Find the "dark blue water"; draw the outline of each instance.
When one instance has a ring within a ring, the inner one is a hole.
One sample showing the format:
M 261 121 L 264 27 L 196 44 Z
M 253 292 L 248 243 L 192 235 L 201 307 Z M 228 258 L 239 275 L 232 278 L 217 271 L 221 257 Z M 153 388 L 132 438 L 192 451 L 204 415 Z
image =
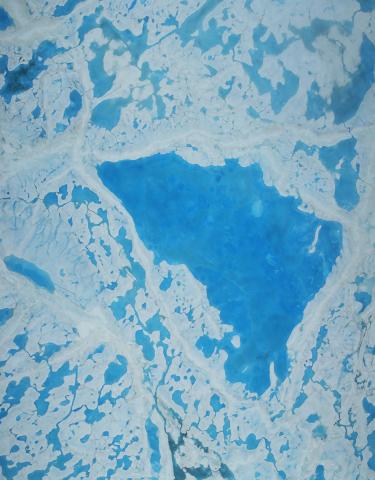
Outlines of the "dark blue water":
M 30 61 L 26 64 L 20 64 L 12 70 L 8 70 L 7 57 L 3 55 L 1 65 L 1 71 L 5 72 L 4 79 L 4 85 L 0 90 L 0 94 L 4 99 L 6 103 L 10 103 L 13 96 L 21 93 L 31 88 L 35 79 L 40 75 L 40 73 L 48 68 L 45 62 L 63 50 L 56 47 L 55 44 L 49 41 L 45 40 L 34 50 Z
M 225 365 L 227 379 L 233 382 L 241 381 L 252 391 L 263 393 L 269 385 L 269 369 L 271 361 L 275 363 L 275 371 L 280 380 L 285 379 L 288 369 L 286 342 L 294 326 L 301 320 L 305 306 L 323 285 L 340 252 L 342 241 L 342 230 L 340 224 L 321 220 L 298 209 L 299 203 L 295 198 L 280 196 L 276 189 L 265 186 L 259 165 L 241 167 L 236 160 L 227 160 L 225 166 L 203 168 L 186 162 L 174 153 L 164 155 L 158 154 L 135 161 L 106 162 L 97 167 L 97 171 L 104 185 L 120 199 L 133 217 L 139 234 L 148 248 L 154 252 L 157 264 L 163 260 L 171 264 L 186 264 L 195 277 L 206 286 L 209 302 L 220 310 L 222 320 L 234 327 L 234 334 L 240 335 L 241 347 L 234 348 L 228 335 L 220 345 L 207 337 L 207 344 L 212 347 L 211 355 L 216 347 L 224 348 L 229 355 Z M 308 253 L 318 226 L 321 227 L 315 251 Z
M 51 293 L 53 293 L 55 289 L 54 284 L 47 272 L 46 272 L 33 263 L 24 259 L 11 255 L 4 258 L 4 262 L 7 268 L 11 271 L 19 274 L 25 277 L 30 280 L 36 285 L 40 287 L 44 288 Z
M 6 30 L 6 29 L 14 24 L 13 20 L 5 9 L 1 6 L 0 7 L 0 31 Z
M 373 12 L 371 11 L 375 10 L 375 0 L 357 0 L 358 4 L 359 3 L 361 10 L 361 11 L 366 12 Z

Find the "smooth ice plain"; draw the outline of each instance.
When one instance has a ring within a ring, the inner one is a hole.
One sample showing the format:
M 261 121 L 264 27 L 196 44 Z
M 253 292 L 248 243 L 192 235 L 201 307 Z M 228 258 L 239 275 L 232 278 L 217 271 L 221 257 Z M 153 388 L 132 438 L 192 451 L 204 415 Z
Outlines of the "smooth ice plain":
M 375 477 L 375 330 L 373 325 L 375 273 L 375 1 L 235 0 L 0 0 L 0 478 L 15 480 L 111 479 L 116 480 L 370 480 Z

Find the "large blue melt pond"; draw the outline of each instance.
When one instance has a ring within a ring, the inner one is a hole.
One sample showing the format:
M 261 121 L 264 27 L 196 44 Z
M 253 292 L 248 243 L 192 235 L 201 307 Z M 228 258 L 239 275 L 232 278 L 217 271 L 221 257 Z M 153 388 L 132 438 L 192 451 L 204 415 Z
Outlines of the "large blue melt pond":
M 225 166 L 202 167 L 190 164 L 174 153 L 159 154 L 133 161 L 106 162 L 98 166 L 98 173 L 104 185 L 118 197 L 133 217 L 138 232 L 147 247 L 154 252 L 156 263 L 165 260 L 171 264 L 185 264 L 196 278 L 206 286 L 209 302 L 219 310 L 223 321 L 233 326 L 233 335 L 238 334 L 242 343 L 238 349 L 233 346 L 228 334 L 221 343 L 207 338 L 197 343 L 208 357 L 212 346 L 225 349 L 228 355 L 225 367 L 227 379 L 232 382 L 243 382 L 249 390 L 262 394 L 270 384 L 269 365 L 274 361 L 275 371 L 281 382 L 288 374 L 287 340 L 292 330 L 301 319 L 306 305 L 323 285 L 340 252 L 342 243 L 342 229 L 339 223 L 322 220 L 298 209 L 300 202 L 292 197 L 282 197 L 276 189 L 265 185 L 260 167 L 256 164 L 242 168 L 236 160 L 227 160 Z

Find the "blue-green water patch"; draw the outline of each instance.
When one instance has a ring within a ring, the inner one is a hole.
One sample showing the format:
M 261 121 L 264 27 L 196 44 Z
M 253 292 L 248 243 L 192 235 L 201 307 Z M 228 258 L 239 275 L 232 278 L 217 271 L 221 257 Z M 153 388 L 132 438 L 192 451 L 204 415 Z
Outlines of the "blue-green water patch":
M 366 397 L 364 398 L 363 399 L 362 404 L 363 408 L 368 415 L 367 418 L 367 425 L 369 425 L 375 418 L 375 404 L 372 404 Z
M 75 185 L 72 190 L 71 200 L 76 208 L 79 208 L 83 204 L 87 205 L 90 203 L 94 203 L 99 204 L 100 202 L 99 198 L 96 193 L 87 187 L 83 187 L 79 185 Z
M 93 109 L 91 117 L 91 121 L 95 126 L 109 130 L 111 130 L 116 127 L 120 119 L 121 111 L 123 107 L 127 106 L 130 102 L 130 97 L 126 98 L 128 99 L 120 98 L 106 99 L 101 102 Z
M 360 49 L 360 63 L 358 67 L 350 77 L 349 82 L 343 86 L 336 85 L 332 91 L 331 100 L 331 108 L 334 114 L 336 124 L 342 123 L 350 119 L 355 115 L 367 92 L 374 83 L 375 51 L 375 46 L 366 35 L 363 35 L 362 43 Z
M 299 36 L 300 36 L 303 43 L 306 49 L 312 52 L 315 52 L 314 42 L 318 37 L 322 36 L 326 37 L 329 33 L 331 27 L 337 23 L 332 21 L 316 18 L 312 20 L 310 25 L 301 28 L 297 28 L 293 26 L 289 26 L 290 31 Z
M 307 92 L 307 107 L 306 111 L 305 116 L 307 120 L 316 120 L 320 118 L 325 115 L 327 105 L 325 100 L 321 97 L 320 92 L 320 88 L 317 82 L 314 80 L 311 84 L 310 88 Z
M 370 469 L 374 471 L 375 471 L 375 430 L 367 437 L 368 447 L 370 451 L 371 455 L 371 456 L 367 463 Z
M 210 404 L 214 411 L 216 413 L 226 406 L 225 405 L 225 404 L 220 402 L 220 397 L 216 394 L 211 395 Z
M 323 98 L 320 94 L 319 86 L 314 80 L 307 94 L 307 105 L 306 118 L 316 120 L 325 114 L 325 112 L 332 112 L 334 116 L 334 124 L 340 124 L 346 122 L 355 116 L 366 94 L 374 83 L 375 79 L 374 73 L 375 63 L 375 46 L 364 33 L 360 49 L 360 61 L 357 67 L 353 72 L 349 74 L 349 80 L 343 85 L 334 85 L 330 99 Z
M 359 202 L 359 196 L 356 187 L 359 174 L 359 164 L 353 169 L 352 162 L 357 154 L 355 147 L 357 142 L 354 137 L 340 141 L 335 145 L 328 147 L 323 147 L 319 149 L 319 158 L 325 167 L 334 174 L 339 173 L 335 179 L 335 200 L 339 206 L 349 211 L 353 209 Z
M 31 112 L 34 119 L 35 119 L 39 118 L 41 113 L 41 109 L 39 105 L 38 104 L 32 112 Z
M 253 40 L 254 48 L 249 51 L 251 59 L 251 64 L 242 63 L 243 70 L 248 76 L 250 80 L 257 88 L 259 95 L 270 93 L 271 99 L 271 106 L 274 113 L 279 114 L 291 98 L 297 93 L 299 86 L 299 77 L 292 72 L 288 70 L 281 64 L 283 71 L 283 83 L 278 82 L 274 88 L 270 79 L 261 75 L 260 70 L 263 64 L 265 56 L 269 55 L 274 56 L 280 55 L 294 40 L 293 38 L 289 39 L 285 39 L 279 44 L 271 32 L 265 39 L 267 28 L 260 22 L 253 31 Z
M 359 291 L 354 293 L 355 300 L 361 304 L 361 308 L 358 313 L 362 313 L 371 303 L 372 299 L 372 295 L 367 292 L 363 291 Z
M 248 435 L 248 436 L 245 443 L 246 443 L 247 449 L 252 450 L 256 449 L 258 446 L 260 442 L 260 440 L 256 438 L 256 436 L 252 433 Z
M 155 473 L 159 473 L 161 469 L 161 465 L 160 462 L 161 458 L 159 448 L 158 427 L 148 418 L 146 421 L 145 425 L 148 441 L 151 451 L 150 461 L 152 468 Z
M 110 362 L 106 369 L 104 373 L 104 380 L 106 385 L 112 385 L 116 383 L 126 374 L 127 370 L 127 361 L 125 357 L 121 355 L 117 355 L 116 358 L 117 362 Z
M 155 353 L 154 348 L 149 336 L 144 333 L 142 329 L 136 331 L 135 337 L 136 343 L 141 346 L 143 354 L 146 360 L 151 361 L 155 358 Z
M 14 478 L 18 475 L 20 471 L 31 464 L 29 461 L 23 462 L 16 462 L 16 463 L 11 459 L 8 460 L 7 456 L 3 455 L 0 455 L 0 468 L 3 475 L 3 478 L 12 480 Z
M 179 28 L 175 29 L 177 34 L 181 40 L 182 46 L 184 46 L 193 39 L 193 34 L 198 31 L 201 31 L 206 16 L 214 10 L 217 5 L 221 3 L 221 0 L 206 0 L 201 6 L 186 18 Z
M 13 315 L 14 309 L 10 308 L 3 308 L 1 309 L 0 310 L 0 326 L 3 326 Z
M 108 49 L 108 45 L 99 45 L 95 42 L 93 42 L 90 47 L 95 55 L 93 59 L 88 62 L 88 66 L 90 78 L 94 86 L 93 92 L 95 97 L 101 97 L 111 89 L 116 76 L 116 74 L 108 75 L 104 67 L 104 58 L 106 53 Z
M 173 279 L 172 275 L 170 271 L 168 271 L 168 276 L 164 278 L 160 284 L 160 289 L 163 291 L 165 291 L 169 289 L 171 285 Z
M 56 370 L 50 370 L 47 376 L 42 385 L 43 389 L 39 391 L 39 395 L 38 399 L 34 401 L 38 416 L 42 416 L 46 414 L 48 410 L 49 406 L 48 399 L 51 391 L 63 385 L 65 381 L 65 377 L 72 375 L 74 370 L 70 370 L 69 362 L 65 362 Z
M 320 419 L 319 414 L 318 416 L 315 412 L 315 414 L 310 414 L 307 418 L 307 422 L 312 423 L 314 423 Z
M 69 95 L 70 102 L 68 106 L 66 108 L 64 112 L 64 118 L 68 119 L 69 122 L 71 118 L 72 118 L 76 117 L 79 111 L 81 110 L 82 106 L 82 95 L 75 89 L 70 92 L 70 97 Z
M 67 0 L 66 2 L 61 5 L 57 5 L 52 16 L 59 17 L 68 15 L 73 12 L 74 8 L 78 6 L 76 5 L 86 0 Z
M 353 137 L 339 141 L 336 145 L 319 147 L 315 145 L 310 146 L 301 141 L 297 141 L 293 153 L 303 151 L 306 155 L 311 156 L 317 152 L 319 155 L 319 159 L 324 166 L 331 174 L 334 178 L 335 188 L 334 197 L 337 205 L 346 210 L 350 211 L 356 207 L 360 199 L 357 189 L 357 183 L 359 176 L 360 167 L 359 163 L 352 164 L 357 155 L 356 146 L 357 140 Z
M 319 425 L 314 428 L 312 433 L 314 438 L 318 438 L 323 440 L 327 438 L 327 434 L 326 429 L 323 425 Z
M 4 258 L 4 262 L 7 268 L 11 271 L 22 275 L 33 282 L 34 284 L 47 290 L 48 292 L 53 293 L 55 289 L 54 284 L 48 273 L 41 269 L 33 263 L 27 260 L 11 255 Z
M 182 394 L 185 393 L 181 390 L 175 390 L 172 395 L 172 400 L 186 412 L 188 406 L 187 403 L 185 403 L 182 397 Z
M 6 391 L 3 399 L 3 403 L 6 403 L 12 406 L 19 404 L 21 400 L 30 386 L 30 377 L 24 377 L 18 382 L 13 380 L 8 383 Z
M 171 264 L 186 264 L 196 278 L 207 287 L 208 298 L 211 304 L 220 310 L 222 321 L 232 325 L 241 342 L 239 348 L 235 348 L 227 335 L 221 343 L 207 338 L 201 348 L 209 349 L 212 355 L 214 348 L 223 348 L 228 354 L 225 369 L 227 379 L 232 382 L 242 382 L 252 391 L 263 393 L 269 385 L 269 366 L 274 361 L 276 373 L 280 380 L 285 379 L 288 369 L 286 343 L 292 330 L 301 320 L 305 306 L 323 285 L 340 252 L 342 243 L 342 229 L 340 224 L 322 220 L 299 209 L 300 202 L 293 198 L 280 196 L 276 189 L 265 185 L 260 167 L 256 164 L 243 168 L 234 160 L 227 160 L 225 166 L 202 167 L 190 164 L 174 153 L 158 154 L 135 161 L 105 162 L 97 168 L 99 176 L 106 187 L 119 197 L 134 219 L 138 232 L 148 248 L 154 252 L 157 264 L 164 260 Z M 314 251 L 309 250 L 319 226 L 320 230 Z
M 324 474 L 325 470 L 323 465 L 319 464 L 320 465 L 317 465 L 315 472 L 315 477 L 314 475 L 313 480 L 325 480 L 325 476 Z

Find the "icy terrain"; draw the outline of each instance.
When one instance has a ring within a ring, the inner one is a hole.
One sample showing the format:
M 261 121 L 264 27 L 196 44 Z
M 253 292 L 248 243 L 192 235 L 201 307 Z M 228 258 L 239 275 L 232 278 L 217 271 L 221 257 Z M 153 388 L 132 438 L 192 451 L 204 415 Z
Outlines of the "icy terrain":
M 20 480 L 58 479 L 177 480 L 211 479 L 242 480 L 370 480 L 375 477 L 375 330 L 372 325 L 375 278 L 375 125 L 375 0 L 193 0 L 0 0 L 0 478 Z

